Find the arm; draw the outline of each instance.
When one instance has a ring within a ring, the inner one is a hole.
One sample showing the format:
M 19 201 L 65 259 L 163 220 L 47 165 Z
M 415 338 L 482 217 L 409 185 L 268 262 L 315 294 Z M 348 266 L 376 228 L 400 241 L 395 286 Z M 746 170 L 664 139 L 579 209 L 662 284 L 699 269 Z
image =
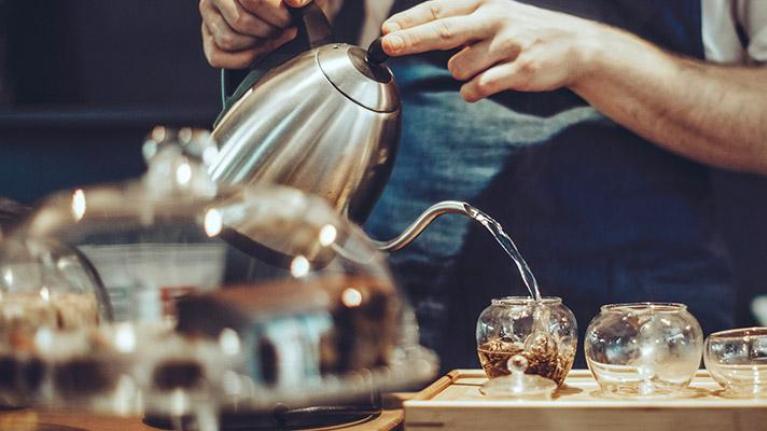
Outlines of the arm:
M 610 29 L 611 36 L 592 55 L 590 71 L 570 86 L 573 90 L 606 115 L 640 135 L 671 151 L 700 162 L 719 167 L 758 173 L 767 174 L 767 68 L 726 67 L 675 57 L 631 35 Z
M 567 86 L 615 121 L 669 150 L 698 161 L 720 167 L 767 174 L 767 69 L 724 67 L 676 57 L 626 32 L 594 22 L 506 0 L 432 0 L 393 17 L 384 24 L 384 48 L 391 55 L 405 55 L 437 49 L 464 48 L 449 61 L 448 68 L 456 79 L 466 81 L 460 93 L 468 101 L 473 102 L 504 90 L 527 91 L 547 91 Z

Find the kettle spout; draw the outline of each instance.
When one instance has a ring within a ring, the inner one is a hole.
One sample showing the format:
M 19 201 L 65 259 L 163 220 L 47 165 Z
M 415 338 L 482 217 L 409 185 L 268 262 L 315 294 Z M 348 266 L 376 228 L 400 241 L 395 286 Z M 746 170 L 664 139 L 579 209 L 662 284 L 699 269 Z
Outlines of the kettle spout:
M 457 214 L 465 216 L 474 220 L 478 220 L 486 216 L 483 212 L 473 207 L 467 203 L 458 201 L 442 201 L 430 207 L 426 210 L 409 226 L 398 236 L 388 241 L 373 241 L 378 249 L 389 253 L 398 251 L 404 248 L 414 241 L 433 221 L 445 214 Z

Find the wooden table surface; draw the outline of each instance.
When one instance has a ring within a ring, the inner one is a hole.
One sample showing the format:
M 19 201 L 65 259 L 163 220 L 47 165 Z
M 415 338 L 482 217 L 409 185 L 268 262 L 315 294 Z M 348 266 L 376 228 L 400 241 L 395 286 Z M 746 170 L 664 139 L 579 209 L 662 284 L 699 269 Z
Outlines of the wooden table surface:
M 546 431 L 684 431 L 688 430 L 723 431 L 767 431 L 767 400 L 757 397 L 728 397 L 704 369 L 698 371 L 689 387 L 679 391 L 674 396 L 660 397 L 622 396 L 603 392 L 589 370 L 571 370 L 563 386 L 549 399 L 518 399 L 507 397 L 489 397 L 482 394 L 479 389 L 489 380 L 482 370 L 454 370 L 405 403 L 406 419 L 404 426 L 410 431 L 461 431 L 473 429 L 489 431 L 527 430 Z
M 101 417 L 84 414 L 27 410 L 6 410 L 0 412 L 0 431 L 156 431 L 159 429 L 143 424 L 140 418 Z M 330 429 L 334 430 L 357 431 L 387 431 L 400 430 L 404 417 L 401 403 L 414 395 L 408 393 L 386 394 L 384 404 L 384 410 L 380 416 L 364 423 L 342 428 L 335 427 Z

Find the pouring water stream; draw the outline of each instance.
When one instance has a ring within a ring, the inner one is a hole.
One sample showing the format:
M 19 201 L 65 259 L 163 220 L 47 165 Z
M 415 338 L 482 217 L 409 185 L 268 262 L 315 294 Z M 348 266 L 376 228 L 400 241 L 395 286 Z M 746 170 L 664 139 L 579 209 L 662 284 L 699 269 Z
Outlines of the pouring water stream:
M 519 251 L 516 245 L 509 235 L 504 231 L 502 225 L 492 218 L 483 212 L 473 207 L 468 207 L 472 213 L 473 219 L 483 225 L 491 234 L 498 243 L 511 258 L 515 263 L 519 271 L 523 281 L 531 296 L 536 302 L 540 301 L 541 297 L 537 281 L 529 266 Z
M 378 248 L 387 252 L 393 252 L 402 249 L 415 239 L 428 225 L 441 215 L 448 214 L 458 214 L 463 215 L 479 223 L 486 228 L 498 243 L 514 262 L 518 269 L 522 279 L 529 292 L 530 296 L 537 302 L 542 300 L 537 282 L 532 272 L 512 239 L 503 229 L 501 224 L 482 211 L 464 202 L 452 201 L 444 201 L 429 208 L 411 225 L 399 236 L 387 242 L 375 242 Z

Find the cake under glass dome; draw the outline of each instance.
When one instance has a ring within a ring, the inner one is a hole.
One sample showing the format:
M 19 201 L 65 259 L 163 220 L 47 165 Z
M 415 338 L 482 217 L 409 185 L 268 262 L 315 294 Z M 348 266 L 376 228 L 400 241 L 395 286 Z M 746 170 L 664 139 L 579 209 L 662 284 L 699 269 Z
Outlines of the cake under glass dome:
M 359 228 L 339 215 L 323 200 L 289 188 L 275 186 L 219 187 L 207 176 L 203 162 L 217 151 L 206 132 L 184 129 L 178 133 L 158 127 L 144 146 L 149 168 L 144 177 L 125 183 L 64 191 L 47 198 L 0 246 L 0 308 L 5 316 L 12 312 L 14 298 L 33 298 L 35 303 L 62 304 L 60 314 L 25 322 L 25 332 L 3 339 L 2 353 L 10 358 L 36 361 L 40 372 L 35 385 L 14 383 L 0 388 L 10 401 L 66 406 L 74 403 L 112 412 L 147 412 L 180 415 L 225 409 L 268 409 L 281 402 L 296 407 L 326 400 L 350 399 L 377 389 L 394 389 L 427 380 L 437 371 L 435 355 L 418 345 L 418 331 L 412 311 L 391 277 L 385 258 Z M 76 310 L 72 297 L 87 305 L 75 314 L 80 320 L 66 316 Z M 10 328 L 8 319 L 3 319 L 1 331 Z

